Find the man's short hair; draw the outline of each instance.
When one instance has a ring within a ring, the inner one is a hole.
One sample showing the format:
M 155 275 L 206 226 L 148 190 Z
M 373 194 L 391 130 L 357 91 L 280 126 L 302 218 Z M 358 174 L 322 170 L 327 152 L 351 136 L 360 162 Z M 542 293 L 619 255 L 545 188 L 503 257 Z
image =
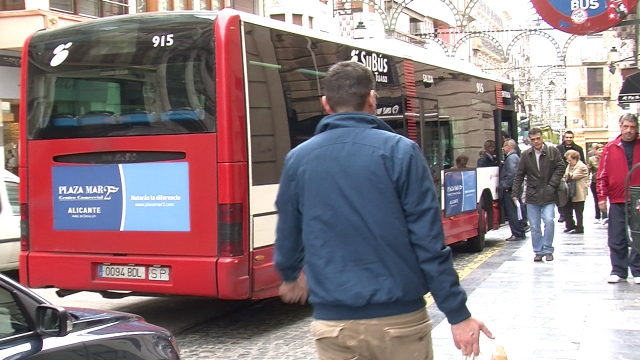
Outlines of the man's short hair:
M 509 139 L 505 141 L 505 144 L 509 146 L 510 148 L 515 150 L 517 146 L 517 145 L 516 141 L 512 139 Z
M 485 141 L 484 145 L 484 149 L 487 150 L 489 146 L 493 145 L 495 148 L 495 140 L 488 140 L 486 141 Z
M 619 125 L 622 125 L 624 121 L 631 122 L 638 126 L 638 119 L 636 115 L 629 113 L 628 113 L 621 116 L 619 121 Z
M 570 130 L 569 130 L 565 131 L 565 132 L 563 136 L 563 138 L 568 134 L 573 135 L 575 138 L 575 134 Z
M 509 134 L 505 131 L 503 129 L 501 133 L 503 138 L 509 139 L 511 138 Z
M 534 127 L 529 130 L 529 136 L 534 135 L 538 135 L 538 134 L 542 135 L 542 130 L 540 128 Z
M 324 80 L 324 91 L 328 104 L 332 111 L 360 111 L 364 109 L 368 98 L 376 84 L 372 71 L 365 66 L 359 63 L 350 61 L 342 61 L 330 67 Z

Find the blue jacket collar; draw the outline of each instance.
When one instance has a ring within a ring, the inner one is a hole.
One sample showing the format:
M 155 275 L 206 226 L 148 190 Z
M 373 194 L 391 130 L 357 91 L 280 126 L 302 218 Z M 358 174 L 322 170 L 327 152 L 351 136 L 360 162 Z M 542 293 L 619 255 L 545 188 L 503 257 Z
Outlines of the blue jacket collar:
M 315 130 L 315 135 L 334 129 L 345 128 L 357 128 L 378 129 L 394 133 L 393 129 L 383 121 L 377 117 L 363 112 L 342 112 L 327 116 L 320 121 Z

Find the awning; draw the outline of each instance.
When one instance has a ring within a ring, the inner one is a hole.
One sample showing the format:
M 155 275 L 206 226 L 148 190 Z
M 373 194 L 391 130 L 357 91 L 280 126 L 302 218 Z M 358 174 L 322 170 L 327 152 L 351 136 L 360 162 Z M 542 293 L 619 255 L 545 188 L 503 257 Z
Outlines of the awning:
M 618 104 L 640 103 L 640 72 L 636 72 L 636 73 L 626 77 L 624 81 L 618 97 Z

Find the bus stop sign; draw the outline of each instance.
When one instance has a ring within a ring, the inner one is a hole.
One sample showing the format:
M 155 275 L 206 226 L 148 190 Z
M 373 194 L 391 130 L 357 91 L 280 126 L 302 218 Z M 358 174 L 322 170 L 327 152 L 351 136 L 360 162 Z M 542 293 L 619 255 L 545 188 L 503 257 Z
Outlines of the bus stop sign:
M 639 0 L 531 0 L 538 14 L 551 26 L 562 31 L 572 34 L 583 35 L 601 32 L 617 25 L 623 20 L 634 10 Z

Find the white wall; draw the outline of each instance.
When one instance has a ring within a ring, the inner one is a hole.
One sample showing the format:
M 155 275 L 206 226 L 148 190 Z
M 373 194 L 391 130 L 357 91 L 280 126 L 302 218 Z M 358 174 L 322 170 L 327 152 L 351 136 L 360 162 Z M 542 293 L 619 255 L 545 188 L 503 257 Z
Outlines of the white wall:
M 439 20 L 444 22 L 450 25 L 455 26 L 455 18 L 453 12 L 440 0 L 425 0 L 415 1 L 415 0 L 407 5 L 407 8 L 425 16 Z M 460 12 L 465 9 L 459 8 Z
M 14 67 L 0 67 L 0 78 L 1 82 L 0 87 L 0 99 L 7 100 L 16 100 L 20 98 L 20 68 Z

